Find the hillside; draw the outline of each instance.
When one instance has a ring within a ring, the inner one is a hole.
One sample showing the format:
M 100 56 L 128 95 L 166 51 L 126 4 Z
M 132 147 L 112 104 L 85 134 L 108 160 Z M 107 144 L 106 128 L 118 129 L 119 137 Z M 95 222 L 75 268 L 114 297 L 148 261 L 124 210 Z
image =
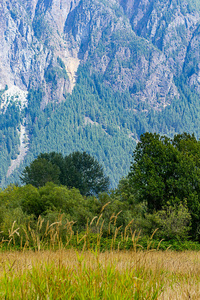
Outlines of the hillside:
M 75 150 L 86 151 L 95 156 L 103 166 L 114 187 L 122 176 L 128 173 L 132 153 L 141 133 L 146 131 L 157 132 L 171 136 L 175 133 L 186 131 L 200 137 L 200 107 L 199 103 L 200 85 L 200 18 L 198 1 L 158 0 L 103 0 L 2 0 L 0 7 L 0 90 L 1 100 L 0 123 L 0 175 L 1 187 L 18 180 L 21 170 L 41 152 L 57 151 L 66 155 Z

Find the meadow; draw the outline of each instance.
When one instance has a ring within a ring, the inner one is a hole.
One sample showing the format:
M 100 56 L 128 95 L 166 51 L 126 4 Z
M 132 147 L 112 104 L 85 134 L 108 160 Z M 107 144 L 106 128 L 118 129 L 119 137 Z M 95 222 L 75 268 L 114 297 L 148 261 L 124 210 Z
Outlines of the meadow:
M 18 227 L 13 223 L 7 240 L 3 238 L 0 243 L 0 299 L 42 299 L 68 299 L 105 300 L 109 299 L 118 300 L 133 299 L 138 300 L 147 299 L 152 300 L 159 299 L 168 300 L 200 299 L 200 251 L 172 251 L 169 246 L 166 250 L 159 250 L 163 241 L 154 244 L 155 231 L 149 239 L 145 248 L 140 243 L 140 233 L 131 230 L 131 221 L 123 231 L 116 227 L 111 237 L 103 238 L 103 230 L 104 221 L 101 215 L 95 218 L 86 226 L 86 231 L 80 233 L 73 231 L 73 222 L 62 223 L 62 214 L 59 220 L 51 224 L 45 223 L 43 218 L 39 217 L 36 226 L 29 224 L 27 229 Z M 115 218 L 111 218 L 109 224 L 114 220 L 114 225 L 116 225 L 117 214 Z
M 45 251 L 38 251 L 34 252 L 29 250 L 24 252 L 10 251 L 0 253 L 0 299 L 96 299 L 159 299 L 166 300 L 171 299 L 175 300 L 194 299 L 200 299 L 200 253 L 192 251 L 181 252 L 165 251 L 107 251 L 103 253 L 92 251 L 87 251 L 79 252 L 74 249 L 69 250 Z

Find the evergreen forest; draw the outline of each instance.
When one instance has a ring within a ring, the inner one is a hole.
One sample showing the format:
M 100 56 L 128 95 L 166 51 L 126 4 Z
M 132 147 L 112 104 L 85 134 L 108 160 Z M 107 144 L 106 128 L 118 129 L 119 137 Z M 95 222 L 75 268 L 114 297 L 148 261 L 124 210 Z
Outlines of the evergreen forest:
M 34 90 L 30 90 L 28 96 L 28 106 L 22 113 L 13 101 L 10 103 L 5 113 L 1 115 L 0 122 L 0 137 L 1 143 L 0 162 L 0 172 L 1 186 L 4 187 L 12 182 L 15 183 L 20 182 L 19 177 L 22 170 L 27 165 L 42 152 L 61 152 L 64 156 L 74 151 L 85 151 L 95 157 L 102 165 L 111 182 L 111 187 L 116 187 L 121 177 L 127 175 L 129 169 L 133 151 L 141 134 L 147 131 L 152 132 L 158 132 L 166 135 L 170 137 L 177 133 L 181 133 L 185 131 L 198 137 L 200 128 L 199 119 L 199 110 L 198 97 L 196 93 L 191 91 L 184 82 L 184 78 L 177 80 L 177 84 L 180 90 L 181 99 L 174 99 L 171 105 L 160 111 L 156 111 L 150 107 L 147 103 L 135 103 L 129 92 L 115 92 L 101 82 L 101 78 L 96 75 L 90 76 L 84 68 L 80 68 L 79 71 L 77 84 L 74 89 L 72 95 L 68 94 L 64 102 L 60 103 L 50 103 L 42 110 L 40 109 L 43 93 L 42 89 Z M 26 116 L 26 125 L 29 135 L 28 153 L 25 157 L 23 164 L 7 178 L 5 176 L 11 160 L 17 158 L 19 143 L 18 129 L 24 116 Z

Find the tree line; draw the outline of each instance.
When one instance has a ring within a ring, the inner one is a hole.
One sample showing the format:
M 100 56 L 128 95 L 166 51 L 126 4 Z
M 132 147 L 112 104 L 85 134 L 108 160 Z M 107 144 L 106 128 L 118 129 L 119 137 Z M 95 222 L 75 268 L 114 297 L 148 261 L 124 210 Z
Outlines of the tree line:
M 23 170 L 22 174 L 21 179 L 24 184 L 30 184 L 36 187 L 44 186 L 48 182 L 52 182 L 56 184 L 67 186 L 69 188 L 73 187 L 78 189 L 82 195 L 86 196 L 97 195 L 101 192 L 107 191 L 109 187 L 109 178 L 104 175 L 103 167 L 101 166 L 95 158 L 85 152 L 82 153 L 78 151 L 76 151 L 64 157 L 61 153 L 52 152 L 50 153 L 42 153 L 28 166 Z
M 118 215 L 116 226 L 125 228 L 129 223 L 132 231 L 141 231 L 142 236 L 150 236 L 156 228 L 160 228 L 155 235 L 159 239 L 183 241 L 189 239 L 199 242 L 200 196 L 200 141 L 193 135 L 185 133 L 176 135 L 172 138 L 149 132 L 140 135 L 140 140 L 133 153 L 133 159 L 128 175 L 121 179 L 116 189 L 109 190 L 109 178 L 105 176 L 102 166 L 91 156 L 85 152 L 74 152 L 64 157 L 60 152 L 42 153 L 28 166 L 24 170 L 21 176 L 24 186 L 9 186 L 0 192 L 0 231 L 6 231 L 14 220 L 18 224 L 27 224 L 31 219 L 34 223 L 41 214 L 45 219 L 54 221 L 58 214 L 62 213 L 67 220 L 72 220 L 76 222 L 75 227 L 79 232 L 85 230 L 87 222 L 91 221 L 93 217 L 101 214 L 102 208 L 106 205 L 103 214 L 105 224 L 103 234 L 108 235 L 108 231 L 112 231 L 109 221 L 112 216 Z

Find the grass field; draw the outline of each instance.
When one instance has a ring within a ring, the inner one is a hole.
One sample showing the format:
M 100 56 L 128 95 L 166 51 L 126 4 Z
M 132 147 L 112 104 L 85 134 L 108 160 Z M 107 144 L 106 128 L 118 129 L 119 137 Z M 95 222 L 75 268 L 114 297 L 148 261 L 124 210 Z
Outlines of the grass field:
M 164 251 L 159 250 L 162 240 L 158 244 L 154 244 L 153 238 L 157 230 L 151 236 L 144 247 L 140 245 L 140 233 L 131 231 L 131 222 L 120 232 L 121 226 L 114 228 L 113 236 L 103 239 L 103 227 L 102 214 L 98 217 L 94 217 L 86 227 L 86 231 L 79 234 L 74 232 L 72 226 L 75 222 L 62 223 L 62 219 L 50 224 L 44 224 L 44 219 L 39 217 L 36 225 L 29 223 L 27 229 L 17 227 L 14 221 L 7 237 L 1 238 L 0 247 L 0 300 L 44 300 L 68 299 L 81 300 L 128 300 L 132 299 L 137 300 L 151 299 L 173 300 L 200 299 L 200 251 L 171 251 L 169 247 Z M 130 247 L 126 250 L 127 242 Z M 113 217 L 111 217 L 109 227 Z
M 171 299 L 175 300 L 194 299 L 200 299 L 200 252 L 147 251 L 112 251 L 101 253 L 90 251 L 79 252 L 72 250 L 46 251 L 34 252 L 30 251 L 18 252 L 17 251 L 0 253 L 0 299 L 120 299 Z

